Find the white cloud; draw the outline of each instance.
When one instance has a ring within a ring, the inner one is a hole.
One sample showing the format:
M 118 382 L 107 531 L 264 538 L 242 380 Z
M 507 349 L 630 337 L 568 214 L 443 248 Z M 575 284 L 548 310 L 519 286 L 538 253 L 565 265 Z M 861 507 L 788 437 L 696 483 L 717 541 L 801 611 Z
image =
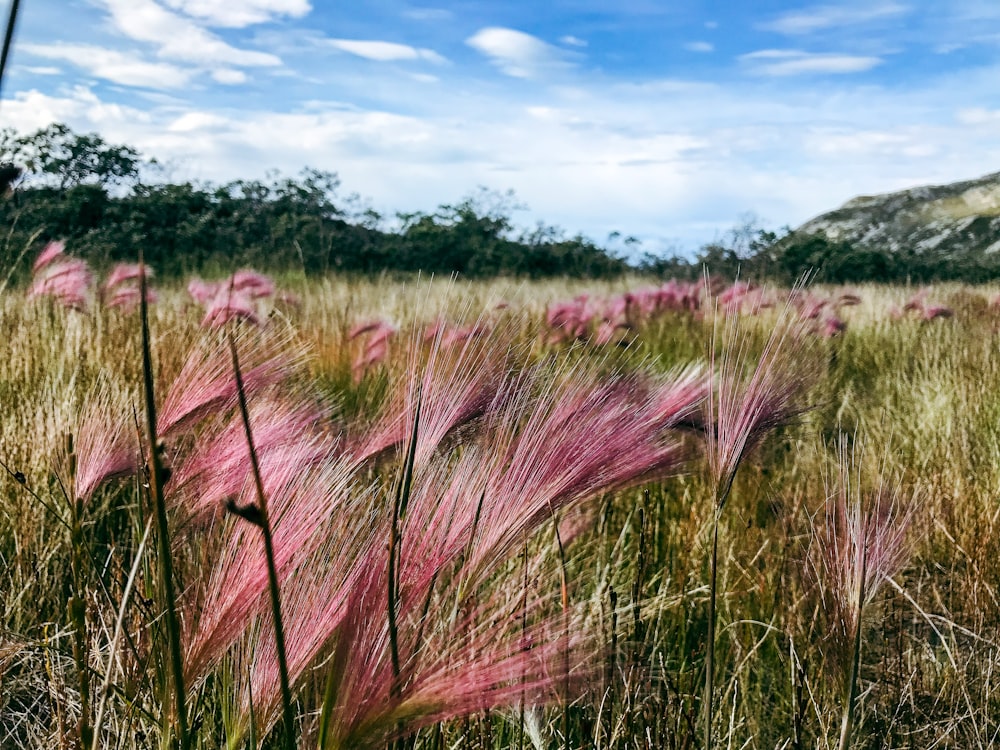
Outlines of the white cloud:
M 974 107 L 960 110 L 957 114 L 956 118 L 959 123 L 969 125 L 979 125 L 1000 123 L 1000 110 L 991 110 L 981 107 Z
M 467 44 L 486 56 L 504 73 L 512 77 L 525 78 L 534 78 L 547 69 L 565 67 L 567 63 L 561 51 L 534 36 L 517 30 L 500 27 L 487 27 L 480 30 L 466 40 Z
M 91 75 L 125 86 L 137 86 L 158 89 L 174 89 L 186 86 L 192 75 L 192 71 L 170 64 L 149 62 L 136 55 L 91 45 L 59 43 L 48 45 L 26 43 L 18 46 L 21 51 L 41 58 L 66 61 L 81 68 Z
M 393 42 L 374 40 L 326 39 L 326 43 L 333 47 L 365 59 L 382 62 L 396 61 L 419 60 L 440 64 L 447 62 L 444 58 L 433 50 L 415 47 Z
M 209 25 L 234 28 L 240 28 L 270 21 L 277 17 L 284 16 L 295 18 L 303 17 L 312 10 L 309 0 L 165 0 L 168 6 L 185 14 L 203 21 Z
M 56 122 L 67 122 L 79 113 L 81 109 L 79 102 L 67 97 L 54 97 L 40 92 L 36 89 L 16 92 L 13 98 L 4 98 L 3 105 L 5 124 L 22 133 L 31 132 Z
M 573 75 L 525 98 L 522 86 L 477 86 L 458 65 L 432 69 L 442 77 L 432 96 L 407 73 L 372 64 L 360 81 L 354 65 L 333 65 L 322 90 L 329 100 L 306 102 L 269 95 L 264 83 L 276 86 L 268 75 L 250 104 L 195 88 L 170 97 L 145 89 L 131 95 L 132 108 L 103 101 L 86 88 L 47 96 L 31 90 L 3 100 L 4 121 L 25 132 L 62 120 L 79 132 L 97 130 L 110 142 L 127 143 L 174 166 L 171 179 L 261 179 L 271 167 L 293 175 L 304 165 L 338 171 L 347 192 L 359 192 L 385 213 L 428 210 L 457 200 L 478 184 L 513 190 L 532 210 L 513 219 L 524 227 L 539 219 L 602 240 L 613 228 L 642 237 L 653 251 L 675 239 L 688 249 L 710 240 L 745 211 L 754 211 L 773 226 L 798 224 L 861 193 L 875 193 L 921 183 L 942 183 L 975 176 L 1000 163 L 996 107 L 987 107 L 1000 71 L 985 68 L 942 78 L 922 77 L 903 88 L 870 87 L 850 76 L 822 81 L 784 79 L 777 98 L 773 81 L 749 76 L 732 83 L 665 79 L 618 83 L 606 75 Z M 764 49 L 743 62 L 750 71 L 756 66 L 801 62 L 806 52 Z M 385 102 L 377 112 L 355 92 L 366 87 Z
M 229 68 L 220 68 L 212 71 L 211 76 L 218 83 L 226 85 L 237 85 L 246 83 L 248 79 L 247 75 L 243 71 Z
M 831 53 L 809 53 L 798 50 L 782 50 L 768 49 L 741 55 L 739 59 L 746 65 L 751 72 L 758 75 L 779 77 L 809 74 L 846 74 L 863 72 L 880 65 L 883 59 L 873 56 L 861 56 Z
M 568 46 L 579 47 L 584 47 L 588 46 L 588 42 L 572 35 L 565 35 L 559 38 L 560 43 Z
M 166 126 L 167 131 L 175 133 L 188 133 L 198 131 L 214 131 L 228 126 L 228 120 L 224 117 L 207 112 L 199 111 L 190 111 L 182 115 Z
M 206 65 L 220 64 L 238 66 L 280 66 L 281 60 L 273 54 L 233 47 L 214 34 L 206 30 L 189 19 L 167 10 L 153 0 L 100 0 L 101 4 L 109 11 L 114 27 L 130 39 L 152 44 L 158 48 L 158 54 L 165 58 Z
M 402 13 L 404 17 L 419 21 L 442 21 L 451 19 L 454 14 L 449 10 L 441 8 L 409 8 Z
M 836 158 L 897 160 L 917 158 L 928 158 L 940 153 L 940 145 L 927 141 L 925 133 L 918 128 L 902 127 L 890 130 L 831 128 L 822 128 L 814 127 L 807 130 L 803 137 L 803 145 L 807 151 L 824 156 Z
M 714 51 L 714 45 L 708 42 L 702 41 L 695 41 L 684 44 L 684 48 L 689 51 L 703 53 L 709 53 Z
M 47 75 L 45 76 L 60 75 L 63 73 L 62 69 L 54 66 L 27 66 L 23 65 L 18 67 L 18 69 L 33 75 Z
M 111 141 L 134 144 L 133 136 L 147 127 L 154 118 L 150 113 L 130 107 L 104 102 L 86 86 L 75 86 L 68 92 L 58 96 L 44 94 L 36 90 L 16 93 L 12 99 L 3 99 L 4 121 L 19 132 L 30 132 L 53 123 L 66 122 L 79 131 L 99 131 L 103 137 Z
M 851 26 L 903 15 L 909 11 L 908 6 L 893 2 L 883 2 L 873 5 L 824 5 L 805 10 L 793 11 L 782 15 L 772 21 L 759 25 L 763 29 L 789 35 L 809 34 L 820 30 L 837 27 Z

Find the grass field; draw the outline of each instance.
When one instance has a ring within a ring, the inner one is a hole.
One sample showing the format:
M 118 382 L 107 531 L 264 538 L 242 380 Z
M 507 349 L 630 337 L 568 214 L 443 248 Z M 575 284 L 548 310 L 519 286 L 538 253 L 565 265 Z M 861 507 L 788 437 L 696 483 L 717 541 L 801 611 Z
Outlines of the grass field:
M 1000 730 L 1000 599 L 1000 316 L 990 289 L 940 285 L 921 294 L 899 287 L 817 288 L 710 296 L 698 285 L 698 304 L 648 303 L 642 283 L 278 280 L 278 291 L 253 298 L 254 311 L 213 328 L 186 290 L 165 285 L 149 308 L 152 391 L 144 385 L 141 314 L 88 299 L 70 310 L 52 296 L 8 289 L 0 299 L 0 461 L 0 747 L 651 748 L 993 747 Z M 163 499 L 169 533 L 157 526 L 156 497 Z M 157 404 L 158 423 L 148 430 L 146 396 Z

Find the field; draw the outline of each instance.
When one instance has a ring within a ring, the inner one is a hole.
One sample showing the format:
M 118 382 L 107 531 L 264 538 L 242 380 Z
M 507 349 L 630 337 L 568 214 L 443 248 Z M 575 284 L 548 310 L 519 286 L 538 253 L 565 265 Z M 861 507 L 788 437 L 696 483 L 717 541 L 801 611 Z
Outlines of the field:
M 643 291 L 651 282 L 312 281 L 256 278 L 257 290 L 234 301 L 235 280 L 204 293 L 204 309 L 181 284 L 159 284 L 148 312 L 150 364 L 144 368 L 143 326 L 136 299 L 65 295 L 52 277 L 33 292 L 8 288 L 0 299 L 3 352 L 0 370 L 0 747 L 650 748 L 990 748 L 1000 731 L 998 626 L 1000 570 L 1000 311 L 990 303 L 996 290 L 961 286 L 765 289 L 699 284 Z

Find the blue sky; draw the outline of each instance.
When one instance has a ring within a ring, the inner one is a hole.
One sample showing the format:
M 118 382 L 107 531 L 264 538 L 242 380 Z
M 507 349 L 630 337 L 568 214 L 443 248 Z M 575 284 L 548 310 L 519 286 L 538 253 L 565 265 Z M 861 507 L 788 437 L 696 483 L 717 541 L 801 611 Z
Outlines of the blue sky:
M 766 227 L 794 226 L 857 195 L 976 177 L 1000 168 L 1000 3 L 995 0 L 868 0 L 861 2 L 586 0 L 527 0 L 446 2 L 279 0 L 24 0 L 0 117 L 0 124 L 27 132 L 57 120 L 166 161 L 173 181 L 260 178 L 270 169 L 293 175 L 305 165 L 339 173 L 344 194 L 358 192 L 379 212 L 418 211 L 457 201 L 481 187 L 513 192 L 527 208 L 514 216 L 523 227 L 540 220 L 603 242 L 613 230 L 641 238 L 645 251 L 693 250 L 753 212 Z

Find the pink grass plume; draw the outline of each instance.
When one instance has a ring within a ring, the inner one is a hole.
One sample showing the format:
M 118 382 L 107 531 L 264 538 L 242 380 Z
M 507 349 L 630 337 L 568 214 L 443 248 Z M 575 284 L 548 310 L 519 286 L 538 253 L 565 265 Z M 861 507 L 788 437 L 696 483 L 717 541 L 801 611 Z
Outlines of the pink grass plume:
M 199 278 L 194 278 L 187 284 L 187 291 L 194 301 L 203 306 L 207 306 L 216 296 L 222 287 L 222 284 L 217 282 L 207 282 Z
M 103 285 L 104 291 L 110 291 L 127 282 L 138 281 L 141 274 L 145 273 L 147 281 L 154 276 L 153 270 L 147 266 L 144 268 L 137 263 L 119 263 L 114 266 L 108 275 Z
M 228 282 L 223 285 L 252 299 L 274 296 L 276 288 L 274 282 L 269 276 L 250 269 L 242 269 L 233 273 Z
M 230 408 L 234 405 L 237 394 L 229 353 L 223 335 L 207 331 L 201 341 L 193 347 L 180 371 L 169 386 L 158 418 L 161 433 L 167 434 L 187 428 L 213 411 Z M 248 396 L 269 385 L 283 381 L 302 365 L 304 354 L 293 342 L 289 332 L 242 329 L 233 332 L 242 351 L 246 352 L 242 358 L 242 375 Z
M 823 603 L 833 622 L 830 635 L 833 648 L 829 651 L 843 697 L 841 730 L 838 750 L 849 749 L 855 718 L 862 659 L 863 637 L 862 620 L 884 582 L 896 574 L 905 564 L 912 549 L 908 533 L 913 517 L 914 502 L 902 500 L 898 487 L 885 481 L 885 467 L 881 467 L 877 484 L 872 488 L 866 488 L 860 465 L 854 453 L 849 454 L 843 438 L 839 446 L 837 480 L 832 488 L 828 485 L 824 524 L 813 526 L 814 569 Z
M 939 319 L 946 319 L 954 316 L 954 312 L 951 308 L 944 305 L 936 304 L 926 305 L 922 312 L 922 320 L 927 322 Z
M 222 327 L 231 322 L 241 321 L 254 326 L 259 326 L 261 322 L 256 307 L 250 297 L 241 292 L 222 289 L 208 304 L 200 325 L 204 328 L 217 328 Z
M 73 457 L 66 455 L 65 450 L 61 462 L 72 477 L 71 485 L 73 497 L 87 502 L 102 485 L 112 480 L 133 475 L 137 469 L 134 429 L 130 421 L 131 416 L 124 400 L 116 397 L 107 378 L 99 378 L 87 393 L 82 404 L 72 442 Z
M 738 332 L 734 326 L 724 334 L 715 330 L 710 353 L 710 387 L 706 401 L 706 448 L 710 471 L 719 507 L 725 502 L 739 466 L 747 455 L 774 429 L 783 425 L 806 409 L 801 399 L 816 377 L 815 366 L 807 355 L 809 319 L 794 319 L 787 305 L 758 357 L 754 358 L 748 348 L 748 336 Z M 743 368 L 750 359 L 750 370 L 747 374 Z
M 93 274 L 88 264 L 81 259 L 69 257 L 59 254 L 56 259 L 44 265 L 39 272 L 35 274 L 33 282 L 28 292 L 28 297 L 50 296 L 65 307 L 81 311 L 87 308 L 93 283 Z
M 360 342 L 356 344 L 357 350 L 352 362 L 352 375 L 355 382 L 359 382 L 368 370 L 385 359 L 389 354 L 391 341 L 399 330 L 389 322 L 375 319 L 356 324 L 349 330 L 348 340 Z
M 833 338 L 842 334 L 847 330 L 847 323 L 835 315 L 825 317 L 820 333 L 825 338 Z
M 60 240 L 48 242 L 33 264 L 32 273 L 36 274 L 57 259 L 63 257 L 65 252 L 65 242 Z

